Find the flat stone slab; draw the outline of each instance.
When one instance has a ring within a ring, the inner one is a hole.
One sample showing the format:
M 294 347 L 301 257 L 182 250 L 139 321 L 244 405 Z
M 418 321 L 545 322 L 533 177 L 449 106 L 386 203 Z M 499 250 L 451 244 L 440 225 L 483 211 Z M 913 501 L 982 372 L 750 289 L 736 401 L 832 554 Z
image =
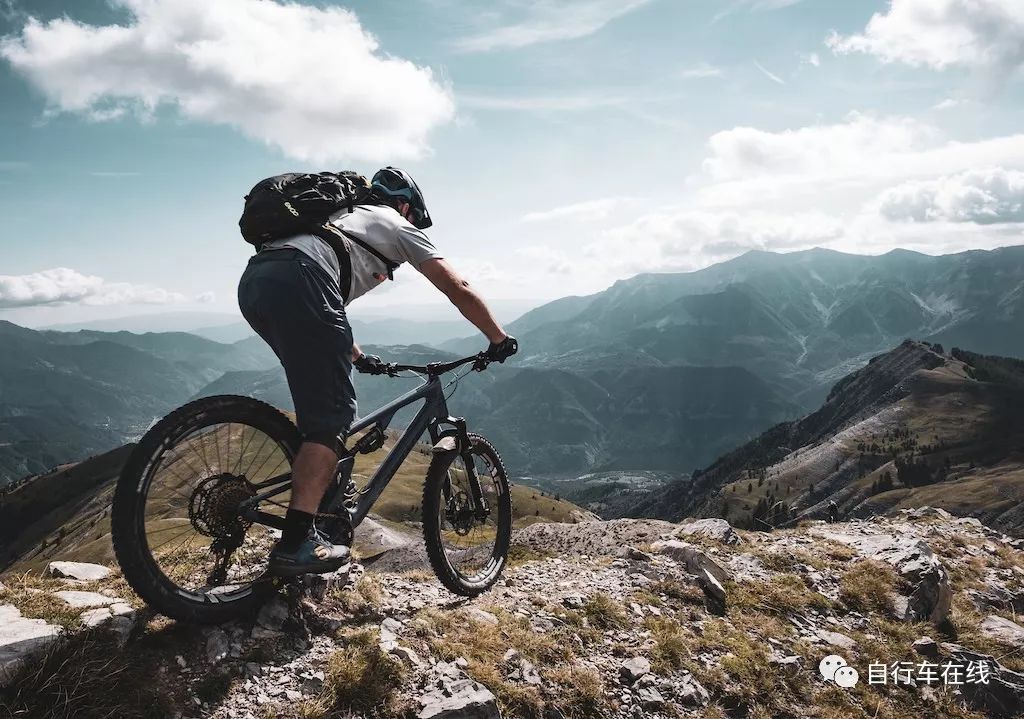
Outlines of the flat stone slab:
M 1014 622 L 997 615 L 990 615 L 983 620 L 979 626 L 980 631 L 991 639 L 1013 646 L 1024 647 L 1024 627 Z
M 23 617 L 18 609 L 12 605 L 0 605 L 0 687 L 6 686 L 15 672 L 25 659 L 44 649 L 58 638 L 63 631 L 62 627 L 51 625 L 41 619 L 31 619 Z
M 74 579 L 82 581 L 92 581 L 106 579 L 111 573 L 111 569 L 102 565 L 87 563 L 63 561 L 55 561 L 48 564 L 46 573 L 51 576 Z
M 55 592 L 54 596 L 58 597 L 74 608 L 87 608 L 98 607 L 123 602 L 122 598 L 110 597 L 94 592 L 67 590 Z

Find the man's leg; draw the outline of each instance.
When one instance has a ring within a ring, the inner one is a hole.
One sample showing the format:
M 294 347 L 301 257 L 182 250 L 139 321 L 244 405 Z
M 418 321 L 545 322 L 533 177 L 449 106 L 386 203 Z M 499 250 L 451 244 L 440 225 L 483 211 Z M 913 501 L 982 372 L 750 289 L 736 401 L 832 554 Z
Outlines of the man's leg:
M 338 460 L 337 453 L 325 445 L 315 442 L 303 442 L 292 466 L 292 487 L 290 504 L 286 516 L 286 525 L 282 533 L 281 546 L 287 551 L 293 551 L 305 540 L 312 525 L 321 500 L 334 475 Z

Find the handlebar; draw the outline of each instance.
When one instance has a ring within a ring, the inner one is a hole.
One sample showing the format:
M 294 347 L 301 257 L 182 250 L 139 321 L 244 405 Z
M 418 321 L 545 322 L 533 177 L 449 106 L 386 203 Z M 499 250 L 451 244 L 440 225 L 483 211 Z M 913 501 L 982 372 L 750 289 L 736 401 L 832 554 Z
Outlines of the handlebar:
M 434 377 L 451 371 L 471 362 L 473 363 L 473 371 L 480 372 L 487 368 L 492 360 L 488 359 L 485 352 L 480 352 L 474 355 L 447 362 L 437 362 L 424 365 L 415 365 L 391 363 L 386 364 L 384 374 L 395 377 L 399 371 L 409 371 Z

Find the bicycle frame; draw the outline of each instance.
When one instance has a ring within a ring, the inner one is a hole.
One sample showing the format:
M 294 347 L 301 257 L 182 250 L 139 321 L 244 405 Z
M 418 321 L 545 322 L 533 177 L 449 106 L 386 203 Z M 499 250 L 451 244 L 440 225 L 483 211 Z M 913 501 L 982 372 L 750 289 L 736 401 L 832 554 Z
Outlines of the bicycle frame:
M 346 439 L 367 429 L 384 432 L 398 411 L 423 399 L 424 404 L 409 423 L 396 444 L 384 459 L 360 494 L 355 508 L 347 510 L 352 529 L 361 523 L 425 431 L 429 432 L 432 444 L 436 445 L 443 433 L 438 429 L 440 424 L 449 424 L 455 427 L 458 447 L 468 447 L 465 420 L 449 416 L 443 387 L 439 375 L 430 375 L 424 383 L 355 422 L 346 435 Z M 239 514 L 250 521 L 279 529 L 283 528 L 283 517 L 258 510 L 256 506 L 262 501 L 287 491 L 291 488 L 291 471 L 256 484 L 257 495 L 239 504 Z M 345 463 L 353 463 L 360 444 L 359 440 L 339 461 L 330 486 L 321 505 L 330 514 L 335 513 L 342 504 L 344 489 L 338 479 L 344 475 Z M 469 482 L 475 495 L 479 493 L 479 486 L 474 475 Z

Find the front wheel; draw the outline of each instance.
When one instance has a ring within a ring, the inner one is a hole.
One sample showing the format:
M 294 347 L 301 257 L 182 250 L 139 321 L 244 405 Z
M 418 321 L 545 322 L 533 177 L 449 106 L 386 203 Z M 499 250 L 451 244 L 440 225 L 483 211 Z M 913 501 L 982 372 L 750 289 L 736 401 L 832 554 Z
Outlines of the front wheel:
M 508 480 L 500 457 L 494 447 L 482 436 L 469 433 L 470 446 L 464 454 L 453 451 L 435 454 L 428 469 L 423 498 L 423 526 L 427 553 L 432 567 L 442 584 L 455 594 L 472 597 L 484 592 L 496 582 L 506 563 L 512 528 L 511 503 Z M 479 486 L 479 498 L 471 485 L 470 466 Z

